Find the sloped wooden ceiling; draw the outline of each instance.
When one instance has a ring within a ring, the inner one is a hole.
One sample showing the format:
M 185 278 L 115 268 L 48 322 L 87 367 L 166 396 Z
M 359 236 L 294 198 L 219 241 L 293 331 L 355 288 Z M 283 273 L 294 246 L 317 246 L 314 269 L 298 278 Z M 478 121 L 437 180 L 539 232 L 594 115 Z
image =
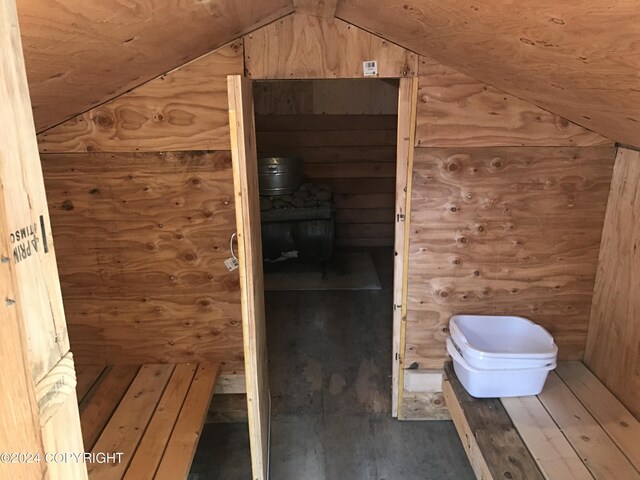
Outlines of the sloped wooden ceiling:
M 245 33 L 293 11 L 294 7 L 290 0 L 17 0 L 18 10 L 31 97 L 37 130 L 41 131 L 77 115 L 159 75 L 206 53 Z
M 269 22 L 294 11 L 319 16 L 335 16 L 523 99 L 624 144 L 640 146 L 640 2 L 636 0 L 587 0 L 580 2 L 494 0 L 488 3 L 469 0 L 114 0 L 107 2 L 95 0 L 18 0 L 24 49 L 37 129 L 41 131 L 87 110 Z
M 636 0 L 601 0 L 577 1 L 540 0 L 529 2 L 498 0 L 487 2 L 472 0 L 339 0 L 336 12 L 337 17 L 382 36 L 409 49 L 431 57 L 442 63 L 622 143 L 640 146 L 640 2 Z

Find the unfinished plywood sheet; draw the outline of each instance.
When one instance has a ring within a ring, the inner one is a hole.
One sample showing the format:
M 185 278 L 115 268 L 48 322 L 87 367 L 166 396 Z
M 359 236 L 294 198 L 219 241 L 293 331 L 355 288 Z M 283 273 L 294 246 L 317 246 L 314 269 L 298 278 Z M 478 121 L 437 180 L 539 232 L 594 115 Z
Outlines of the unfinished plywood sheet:
M 75 0 L 48 0 L 36 2 L 21 0 L 18 4 L 30 88 L 37 130 L 42 131 L 92 108 L 241 36 L 245 33 L 293 11 L 291 0 L 228 0 L 218 1 L 174 0 L 159 2 L 141 0 L 88 3 Z
M 505 0 L 483 4 L 470 0 L 451 2 L 428 0 L 410 3 L 384 0 L 342 0 L 338 5 L 336 16 L 462 72 L 617 141 L 637 145 L 640 132 L 640 96 L 637 73 L 640 69 L 640 57 L 637 53 L 637 46 L 640 41 L 640 13 L 634 0 L 575 2 L 558 3 L 552 0 L 524 3 L 515 3 Z
M 585 362 L 598 377 L 636 417 L 640 417 L 640 328 L 638 320 L 640 314 L 640 300 L 637 293 L 640 289 L 640 253 L 637 248 L 640 237 L 640 223 L 638 217 L 640 210 L 640 152 L 619 148 L 617 157 L 607 209 L 590 320 Z
M 285 17 L 245 36 L 245 57 L 246 75 L 254 79 L 354 78 L 364 77 L 363 61 L 377 61 L 377 72 L 373 77 L 403 77 L 417 75 L 417 55 L 394 44 L 340 20 L 295 14 Z
M 87 152 L 169 151 L 200 150 L 226 150 L 230 149 L 227 105 L 226 76 L 243 72 L 243 50 L 241 40 L 220 48 L 192 62 L 164 75 L 39 135 L 39 148 L 42 153 Z
M 55 239 L 60 248 L 60 274 L 74 350 L 79 363 L 125 363 L 203 361 L 216 359 L 237 360 L 242 359 L 238 272 L 229 272 L 223 262 L 230 257 L 229 239 L 235 228 L 231 162 L 229 152 L 43 155 L 48 197 L 52 208 Z
M 417 147 L 484 146 L 577 146 L 612 145 L 612 141 L 558 116 L 476 80 L 421 55 L 420 64 L 416 142 Z
M 416 149 L 414 162 L 409 257 L 409 277 L 405 364 L 417 363 L 420 368 L 441 368 L 446 356 L 444 341 L 448 333 L 448 321 L 452 315 L 462 313 L 475 314 L 522 315 L 542 325 L 550 331 L 559 347 L 560 358 L 581 359 L 585 347 L 588 311 L 592 295 L 605 208 L 613 166 L 614 149 L 606 147 L 580 148 L 504 148 Z

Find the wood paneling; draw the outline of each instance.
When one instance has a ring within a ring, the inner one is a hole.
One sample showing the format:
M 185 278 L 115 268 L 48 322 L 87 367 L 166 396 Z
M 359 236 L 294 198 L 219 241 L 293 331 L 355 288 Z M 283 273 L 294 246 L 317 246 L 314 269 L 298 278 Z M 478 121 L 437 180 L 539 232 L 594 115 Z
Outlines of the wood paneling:
M 428 147 L 515 146 L 578 146 L 613 145 L 612 141 L 533 105 L 476 80 L 421 55 L 420 60 L 418 115 L 416 146 Z
M 330 184 L 336 197 L 336 240 L 339 245 L 393 245 L 394 233 L 395 183 L 396 167 L 395 152 L 397 121 L 397 115 L 269 115 L 256 117 L 259 156 L 298 156 L 304 160 L 304 175 L 307 181 Z
M 552 0 L 516 4 L 506 0 L 482 4 L 472 0 L 453 2 L 426 0 L 411 3 L 385 0 L 342 0 L 338 6 L 336 16 L 471 76 L 620 142 L 637 145 L 640 132 L 640 96 L 637 73 L 640 68 L 640 56 L 636 53 L 640 38 L 640 13 L 634 0 L 567 2 L 560 4 Z
M 417 55 L 396 45 L 340 20 L 295 14 L 282 18 L 245 36 L 245 58 L 246 74 L 253 79 L 353 78 L 363 78 L 363 61 L 377 60 L 378 76 L 397 78 L 417 75 Z
M 640 289 L 640 253 L 637 247 L 640 240 L 640 152 L 619 148 L 617 156 L 606 215 L 590 320 L 585 362 L 598 377 L 636 417 L 640 419 L 640 321 L 640 300 L 638 296 Z
M 38 132 L 46 129 L 86 111 L 158 76 L 198 57 L 256 28 L 293 11 L 291 0 L 218 0 L 214 1 L 180 0 L 157 1 L 141 0 L 117 0 L 106 3 L 96 2 L 89 3 L 76 0 L 45 0 L 41 1 L 19 0 L 18 7 L 24 42 L 30 88 Z
M 409 258 L 409 282 L 405 365 L 417 362 L 420 368 L 441 368 L 446 355 L 444 344 L 449 318 L 455 314 L 522 315 L 547 328 L 558 343 L 560 358 L 578 359 L 582 357 L 586 340 L 588 311 L 591 300 L 605 208 L 613 166 L 614 149 L 606 147 L 577 148 L 504 147 L 486 148 L 415 149 Z
M 84 152 L 182 151 L 191 150 L 226 150 L 230 148 L 228 122 L 226 80 L 227 75 L 243 73 L 243 50 L 241 40 L 220 48 L 190 63 L 178 68 L 108 102 L 39 135 L 39 149 L 43 153 Z
M 225 360 L 238 360 L 242 357 L 238 273 L 227 271 L 223 261 L 230 257 L 229 239 L 235 229 L 232 176 L 229 152 L 185 152 L 181 153 L 148 153 L 43 155 L 43 163 L 52 215 L 54 237 L 60 252 L 60 274 L 73 348 L 79 363 L 135 363 Z

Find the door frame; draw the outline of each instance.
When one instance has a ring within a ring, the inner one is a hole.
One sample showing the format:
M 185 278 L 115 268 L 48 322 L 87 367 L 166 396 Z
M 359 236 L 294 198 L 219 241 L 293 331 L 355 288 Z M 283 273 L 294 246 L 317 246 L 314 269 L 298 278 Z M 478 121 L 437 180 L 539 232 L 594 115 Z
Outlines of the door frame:
M 392 417 L 403 419 L 402 404 L 404 388 L 404 364 L 406 329 L 408 273 L 411 201 L 411 192 L 417 108 L 418 88 L 418 77 L 401 78 L 399 84 L 396 168 L 395 218 L 393 308 L 392 373 Z
M 228 80 L 229 109 L 239 260 L 245 366 L 252 466 L 254 480 L 268 479 L 270 402 L 266 369 L 266 327 L 264 319 L 264 288 L 259 221 L 256 227 L 252 212 L 259 212 L 258 195 L 249 192 L 257 192 L 257 162 L 255 122 L 252 95 L 252 80 L 238 75 L 229 75 Z M 404 358 L 406 327 L 407 282 L 411 194 L 418 88 L 418 77 L 399 77 L 397 135 L 394 251 L 393 314 L 392 363 L 392 417 L 403 418 L 402 403 L 404 387 Z

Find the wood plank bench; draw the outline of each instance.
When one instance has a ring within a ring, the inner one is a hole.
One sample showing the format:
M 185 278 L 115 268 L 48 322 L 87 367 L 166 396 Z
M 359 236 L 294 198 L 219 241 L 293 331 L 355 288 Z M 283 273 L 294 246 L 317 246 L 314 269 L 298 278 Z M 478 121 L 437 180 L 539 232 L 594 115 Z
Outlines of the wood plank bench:
M 485 480 L 576 480 L 640 480 L 640 423 L 633 416 L 582 363 L 573 362 L 559 362 L 557 369 L 550 373 L 542 393 L 537 396 L 496 399 L 477 399 L 470 396 L 459 381 L 450 362 L 446 365 L 443 386 L 444 396 L 459 435 L 477 478 Z
M 84 444 L 86 452 L 122 452 L 121 462 L 87 463 L 90 480 L 149 479 L 164 479 L 173 480 L 187 478 L 220 370 L 219 364 L 166 364 L 77 366 L 77 391 Z

